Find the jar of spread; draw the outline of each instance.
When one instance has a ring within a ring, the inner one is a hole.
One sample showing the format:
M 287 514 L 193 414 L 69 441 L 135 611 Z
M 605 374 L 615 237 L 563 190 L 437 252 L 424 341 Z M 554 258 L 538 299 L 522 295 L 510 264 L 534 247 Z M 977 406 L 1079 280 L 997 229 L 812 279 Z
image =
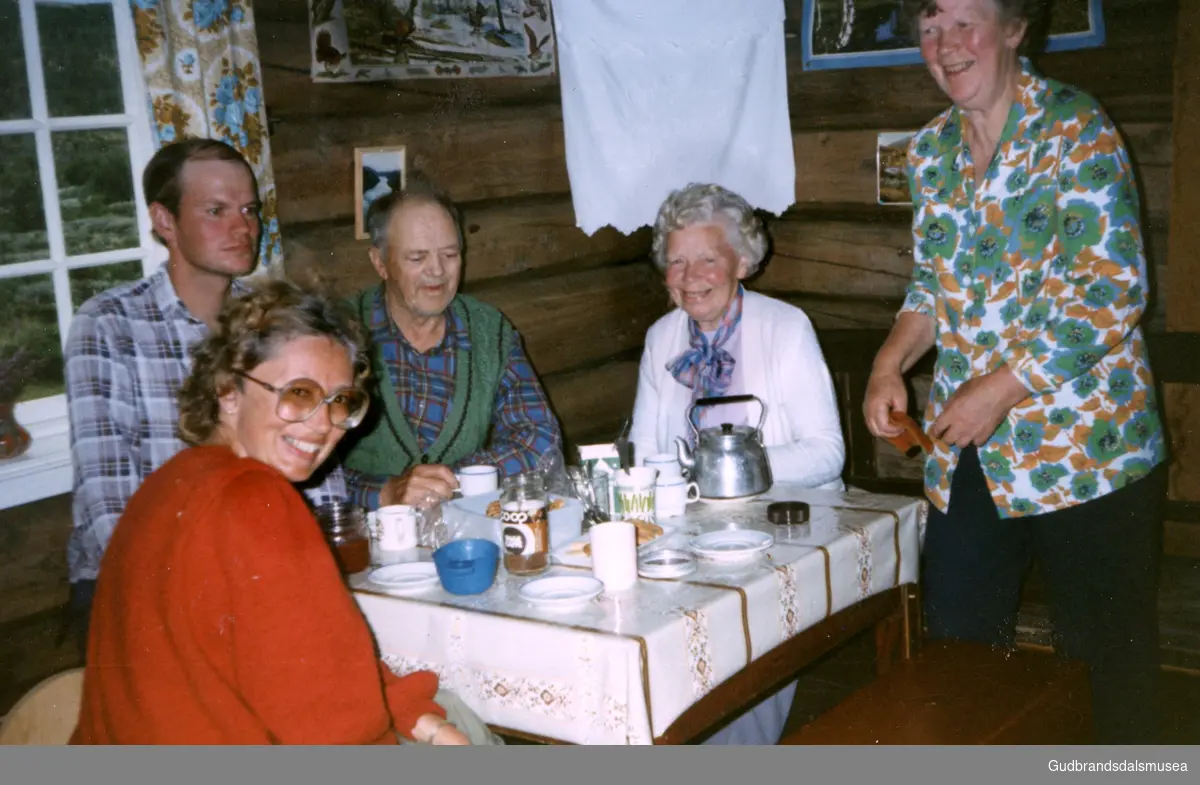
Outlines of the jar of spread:
M 343 574 L 348 575 L 363 571 L 369 567 L 371 558 L 370 537 L 362 508 L 343 502 L 335 502 L 320 506 L 317 511 L 317 517 L 327 541 Z
M 522 576 L 535 575 L 545 571 L 550 564 L 549 549 L 548 497 L 545 485 L 545 480 L 540 472 L 528 472 L 508 477 L 504 481 L 500 498 L 502 537 L 505 569 L 512 574 Z

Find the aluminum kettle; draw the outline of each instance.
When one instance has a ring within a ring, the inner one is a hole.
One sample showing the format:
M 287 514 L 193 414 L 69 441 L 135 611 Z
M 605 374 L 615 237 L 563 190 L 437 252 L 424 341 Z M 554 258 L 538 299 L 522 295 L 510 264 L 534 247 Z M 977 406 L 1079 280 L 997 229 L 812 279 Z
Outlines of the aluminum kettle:
M 701 498 L 728 499 L 749 496 L 767 491 L 773 483 L 768 457 L 762 441 L 762 426 L 765 419 L 765 403 L 755 395 L 732 396 L 703 398 L 694 402 L 688 410 L 687 419 L 697 440 L 694 451 L 683 437 L 676 437 L 680 464 L 689 471 L 691 479 L 697 483 Z M 718 427 L 699 429 L 693 416 L 699 407 L 756 401 L 761 409 L 758 425 L 754 428 L 724 423 Z

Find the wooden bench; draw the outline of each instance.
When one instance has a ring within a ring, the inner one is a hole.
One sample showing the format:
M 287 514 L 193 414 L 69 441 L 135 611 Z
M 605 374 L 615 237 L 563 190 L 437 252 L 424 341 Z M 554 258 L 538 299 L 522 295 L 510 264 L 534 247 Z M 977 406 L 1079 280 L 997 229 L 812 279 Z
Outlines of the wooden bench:
M 895 664 L 888 672 L 809 724 L 782 739 L 779 744 L 798 745 L 882 744 L 887 745 L 930 744 L 934 745 L 1085 744 L 1092 742 L 1092 727 L 1088 670 L 1084 664 L 1060 660 L 1052 655 L 1020 650 L 1010 653 L 994 651 L 985 645 L 955 642 L 930 643 L 913 659 Z

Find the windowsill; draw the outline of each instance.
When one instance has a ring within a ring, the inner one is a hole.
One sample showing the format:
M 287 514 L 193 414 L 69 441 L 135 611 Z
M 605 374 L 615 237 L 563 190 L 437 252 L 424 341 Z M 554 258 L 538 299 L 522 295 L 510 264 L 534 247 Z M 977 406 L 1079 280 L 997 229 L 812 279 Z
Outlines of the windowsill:
M 72 467 L 67 417 L 65 413 L 65 396 L 60 396 L 19 404 L 15 408 L 15 418 L 32 436 L 30 448 L 21 456 L 0 461 L 0 509 L 12 508 L 35 501 L 72 492 Z

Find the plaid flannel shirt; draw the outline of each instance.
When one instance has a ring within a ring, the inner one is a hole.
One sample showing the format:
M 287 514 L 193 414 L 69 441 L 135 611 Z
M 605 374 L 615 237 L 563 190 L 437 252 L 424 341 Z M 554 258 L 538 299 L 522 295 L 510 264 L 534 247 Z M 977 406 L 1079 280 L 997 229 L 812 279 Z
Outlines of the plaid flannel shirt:
M 208 327 L 190 313 L 175 292 L 165 265 L 147 278 L 110 289 L 85 302 L 72 321 L 65 350 L 65 375 L 73 466 L 73 529 L 68 542 L 69 581 L 95 580 L 107 544 L 128 501 L 146 477 L 187 446 L 177 435 L 177 393 L 191 369 L 190 347 L 208 335 Z M 344 477 L 336 466 L 325 472 L 322 482 L 304 491 L 311 501 L 318 504 L 346 497 Z M 235 280 L 233 293 L 244 291 L 246 287 Z
M 441 344 L 424 353 L 418 352 L 404 337 L 388 314 L 381 295 L 377 292 L 368 327 L 371 337 L 379 349 L 402 408 L 422 450 L 427 450 L 436 442 L 452 405 L 455 392 L 457 353 L 471 349 L 470 333 L 451 307 L 446 310 L 447 328 Z M 496 465 L 502 478 L 533 469 L 543 454 L 554 449 L 561 450 L 562 440 L 557 421 L 550 409 L 549 402 L 523 349 L 519 334 L 514 334 L 513 346 L 499 383 L 494 404 L 493 433 L 486 447 L 467 456 L 451 468 L 475 464 Z M 390 476 L 369 474 L 346 468 L 345 473 L 350 497 L 357 504 L 373 510 L 379 506 L 379 493 Z

